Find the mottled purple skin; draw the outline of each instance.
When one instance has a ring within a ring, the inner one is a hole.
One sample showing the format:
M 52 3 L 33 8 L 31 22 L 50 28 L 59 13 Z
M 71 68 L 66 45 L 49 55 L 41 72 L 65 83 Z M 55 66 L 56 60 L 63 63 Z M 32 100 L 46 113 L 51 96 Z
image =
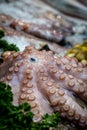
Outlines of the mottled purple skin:
M 51 114 L 53 112 L 58 112 L 62 115 L 61 116 L 69 119 L 83 127 L 87 127 L 87 110 L 81 107 L 76 101 L 75 96 L 77 96 L 83 100 L 85 102 L 87 102 L 87 67 L 86 67 L 81 64 L 75 59 L 53 55 L 54 54 L 50 51 L 39 51 L 37 50 L 33 47 L 26 47 L 24 51 L 22 52 L 14 52 L 7 56 L 5 56 L 4 61 L 0 66 L 0 70 L 2 70 L 0 73 L 0 81 L 2 81 L 12 86 L 13 98 L 13 104 L 16 105 L 21 104 L 19 103 L 27 102 L 31 105 L 31 109 L 34 114 L 33 122 L 34 121 L 36 122 L 40 120 L 45 113 Z

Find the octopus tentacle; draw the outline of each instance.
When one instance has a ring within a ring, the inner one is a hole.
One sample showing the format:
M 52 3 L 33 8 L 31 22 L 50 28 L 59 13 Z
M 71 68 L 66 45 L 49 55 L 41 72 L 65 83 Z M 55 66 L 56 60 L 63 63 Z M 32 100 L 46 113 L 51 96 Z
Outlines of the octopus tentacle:
M 13 99 L 13 103 L 14 105 L 18 105 L 20 103 L 26 102 L 30 104 L 31 106 L 31 110 L 34 114 L 34 116 L 33 121 L 36 122 L 41 120 L 43 115 L 47 113 L 50 114 L 53 112 L 53 111 L 50 105 L 45 97 L 43 98 L 41 94 L 38 90 L 38 88 L 35 80 L 36 80 L 34 76 L 33 78 L 34 72 L 34 71 L 31 66 L 25 67 L 27 66 L 23 65 L 25 62 L 25 60 L 20 64 L 19 62 L 14 65 L 14 68 L 9 68 L 10 74 L 7 74 L 3 80 L 3 82 L 7 82 L 6 83 L 11 85 L 12 87 L 13 85 L 12 90 L 13 94 L 14 92 Z M 43 110 L 46 109 L 45 111 Z M 16 80 L 16 84 L 15 82 Z
M 83 65 L 78 63 L 78 61 L 74 58 L 71 59 L 66 57 L 58 56 L 55 60 L 57 67 L 62 70 L 68 74 L 71 74 L 72 72 L 72 75 L 80 79 L 82 79 L 86 84 L 87 82 L 87 68 L 83 66 Z
M 45 39 L 50 41 L 59 42 L 64 38 L 63 33 L 60 29 L 58 30 L 57 30 L 53 31 L 55 30 L 51 27 L 53 26 L 49 27 L 45 26 L 47 25 L 41 25 L 41 26 L 35 23 L 21 21 L 14 18 L 10 16 L 2 14 L 0 14 L 0 21 L 1 25 L 5 25 L 6 26 L 14 29 L 18 31 L 22 31 L 28 34 L 32 34 L 33 35 L 38 36 Z
M 87 121 L 87 112 L 80 107 L 82 106 L 80 106 L 76 103 L 74 97 L 73 100 L 70 96 L 68 91 L 63 89 L 61 91 L 61 86 L 58 85 L 60 84 L 56 84 L 53 79 L 51 82 L 51 79 L 49 79 L 43 76 L 43 74 L 39 74 L 41 75 L 37 75 L 41 77 L 39 81 L 39 85 L 41 85 L 41 89 L 46 97 L 47 97 L 49 101 L 55 112 L 60 112 L 61 114 L 61 116 L 66 117 L 71 120 L 73 120 L 75 122 L 79 122 L 79 125 L 83 126 L 86 125 Z
M 82 98 L 84 100 L 87 102 L 87 87 L 86 83 L 85 83 L 80 79 L 78 79 L 71 75 L 69 75 L 62 71 L 58 69 L 55 69 L 54 66 L 49 65 L 48 70 L 49 73 L 56 82 L 59 82 L 57 83 L 61 86 L 60 87 L 64 88 L 63 87 L 70 91 L 72 91 Z

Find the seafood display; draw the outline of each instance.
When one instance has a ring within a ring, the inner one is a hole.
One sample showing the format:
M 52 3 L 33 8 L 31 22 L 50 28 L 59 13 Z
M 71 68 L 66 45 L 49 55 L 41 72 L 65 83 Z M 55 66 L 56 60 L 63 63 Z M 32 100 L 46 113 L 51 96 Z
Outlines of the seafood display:
M 41 122 L 44 115 L 46 114 L 51 115 L 55 113 L 60 115 L 62 122 L 58 124 L 58 130 L 78 130 L 80 129 L 87 130 L 87 22 L 87 18 L 86 16 L 87 12 L 86 5 L 86 1 L 80 0 L 81 1 L 75 0 L 71 1 L 67 0 L 60 0 L 62 1 L 54 0 L 55 1 L 49 0 L 20 0 L 22 1 L 14 0 L 0 0 L 0 33 L 1 31 L 0 40 L 0 44 L 8 43 L 9 45 L 13 44 L 21 51 L 17 52 L 13 51 L 9 51 L 4 52 L 3 46 L 0 46 L 0 82 L 4 82 L 6 85 L 10 85 L 12 90 L 13 96 L 13 102 L 12 102 L 14 106 L 19 106 L 23 103 L 27 103 L 31 106 L 31 110 L 34 114 L 33 119 L 33 123 Z
M 32 111 L 35 115 L 33 119 L 36 122 L 41 120 L 42 115 L 46 114 L 45 113 L 60 112 L 61 116 L 67 118 L 73 122 L 77 123 L 81 126 L 87 128 L 87 110 L 79 105 L 76 101 L 75 98 L 76 95 L 80 98 L 85 102 L 87 102 L 87 67 L 85 67 L 75 59 L 58 56 L 54 56 L 52 52 L 43 50 L 44 51 L 38 51 L 33 47 L 26 47 L 24 51 L 22 52 L 12 52 L 11 54 L 4 57 L 4 61 L 0 66 L 0 70 L 5 70 L 0 73 L 0 81 L 2 81 L 12 86 L 13 98 L 13 104 L 17 105 L 24 102 L 28 102 L 31 105 Z

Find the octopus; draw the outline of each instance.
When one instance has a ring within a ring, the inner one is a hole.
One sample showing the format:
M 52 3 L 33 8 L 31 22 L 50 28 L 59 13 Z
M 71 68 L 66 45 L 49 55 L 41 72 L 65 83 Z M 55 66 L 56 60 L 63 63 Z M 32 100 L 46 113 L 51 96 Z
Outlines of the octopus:
M 61 41 L 64 39 L 64 36 L 62 32 L 61 33 L 61 29 L 59 29 L 55 30 L 54 27 L 48 27 L 44 25 L 40 25 L 32 23 L 23 22 L 22 20 L 18 20 L 10 16 L 2 14 L 0 14 L 0 24 L 4 26 L 4 27 L 7 26 L 9 28 L 11 28 L 20 32 L 20 31 L 24 31 L 22 32 L 33 35 L 37 37 L 39 37 L 46 40 L 59 43 Z
M 8 28 L 1 26 L 0 25 L 0 29 L 4 31 L 5 32 L 5 36 L 2 38 L 5 40 L 10 44 L 14 43 L 15 45 L 16 43 L 17 47 L 21 50 L 19 51 L 23 51 L 26 46 L 31 46 L 31 45 L 35 46 L 36 49 L 40 50 L 44 48 L 46 48 L 46 50 L 49 49 L 47 50 L 51 50 L 55 53 L 62 55 L 66 54 L 68 49 L 67 47 L 69 44 L 67 45 L 66 43 L 66 46 L 61 46 L 55 43 L 56 42 L 52 42 L 39 38 L 38 38 L 32 35 L 21 32 L 19 32 L 16 30 L 10 29 L 12 28 Z M 48 48 L 45 47 L 49 46 L 48 47 Z
M 87 67 L 77 61 L 75 58 L 63 57 L 59 55 L 54 55 L 52 51 L 47 51 L 45 50 L 39 51 L 32 46 L 28 46 L 21 52 L 14 52 L 4 53 L 4 61 L 0 66 L 0 71 L 1 69 L 0 76 L 0 81 L 10 85 L 12 89 L 13 97 L 13 103 L 14 105 L 18 105 L 24 102 L 26 102 L 30 104 L 31 105 L 31 109 L 34 114 L 33 121 L 37 122 L 41 120 L 43 115 L 47 113 L 51 114 L 54 112 L 59 112 L 61 116 L 61 117 L 66 118 L 71 121 L 77 124 L 81 127 L 87 128 L 87 109 L 82 107 L 76 100 L 76 97 L 79 97 L 83 102 L 87 103 Z

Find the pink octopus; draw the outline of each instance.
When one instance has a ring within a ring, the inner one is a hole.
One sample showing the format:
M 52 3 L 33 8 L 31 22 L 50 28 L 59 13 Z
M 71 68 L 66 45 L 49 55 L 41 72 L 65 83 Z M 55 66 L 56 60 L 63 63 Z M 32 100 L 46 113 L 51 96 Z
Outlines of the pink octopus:
M 7 56 L 5 56 L 4 61 L 0 66 L 0 71 L 1 69 L 0 76 L 0 81 L 2 81 L 12 86 L 13 98 L 13 104 L 16 105 L 21 104 L 19 103 L 27 102 L 31 105 L 31 109 L 34 114 L 33 122 L 34 121 L 36 122 L 41 120 L 42 116 L 47 113 L 50 114 L 53 112 L 58 112 L 60 113 L 62 117 L 67 118 L 72 121 L 79 124 L 80 126 L 85 127 L 87 128 L 87 109 L 83 107 L 76 102 L 76 96 L 80 98 L 85 102 L 87 102 L 87 67 L 85 66 L 84 66 L 75 59 L 68 58 L 66 57 L 62 57 L 58 55 L 54 55 L 51 51 L 44 51 L 46 50 L 40 51 L 37 50 L 33 47 L 26 47 L 24 51 L 22 52 L 14 52 Z

